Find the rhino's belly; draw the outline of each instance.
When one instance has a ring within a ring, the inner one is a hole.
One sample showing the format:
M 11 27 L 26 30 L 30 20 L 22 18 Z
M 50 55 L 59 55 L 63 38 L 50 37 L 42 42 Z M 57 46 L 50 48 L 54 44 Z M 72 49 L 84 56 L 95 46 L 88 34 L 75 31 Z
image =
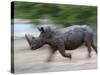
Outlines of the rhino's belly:
M 71 43 L 66 45 L 65 48 L 67 50 L 73 50 L 77 48 L 83 44 L 83 42 L 79 42 L 81 43 Z
M 82 45 L 84 41 L 83 40 L 84 36 L 83 38 L 83 34 L 79 33 L 76 33 L 72 34 L 66 37 L 65 42 L 65 48 L 68 50 L 72 50 L 77 48 L 81 45 Z

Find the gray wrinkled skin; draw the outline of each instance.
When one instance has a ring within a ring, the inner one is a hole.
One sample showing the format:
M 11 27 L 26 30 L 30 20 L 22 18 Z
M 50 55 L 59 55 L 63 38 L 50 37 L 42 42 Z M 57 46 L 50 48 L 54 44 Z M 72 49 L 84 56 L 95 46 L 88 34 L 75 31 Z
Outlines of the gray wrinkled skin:
M 93 32 L 91 28 L 89 26 L 85 25 L 82 26 L 78 25 L 74 25 L 72 26 L 61 29 L 53 29 L 50 27 L 44 27 L 46 28 L 42 27 L 38 28 L 38 29 L 40 32 L 40 34 L 38 38 L 33 37 L 31 36 L 31 40 L 29 40 L 30 38 L 29 39 L 28 35 L 25 35 L 28 42 L 31 48 L 31 49 L 35 50 L 41 47 L 45 44 L 48 44 L 51 48 L 51 53 L 47 60 L 47 62 L 51 61 L 51 59 L 54 53 L 58 50 L 63 57 L 67 57 L 71 59 L 72 57 L 70 53 L 66 53 L 65 50 L 73 50 L 77 48 L 83 44 L 84 42 L 86 46 L 88 51 L 88 57 L 92 57 L 90 56 L 91 50 L 91 46 L 93 47 L 96 53 L 97 53 L 97 49 L 95 45 L 93 43 Z

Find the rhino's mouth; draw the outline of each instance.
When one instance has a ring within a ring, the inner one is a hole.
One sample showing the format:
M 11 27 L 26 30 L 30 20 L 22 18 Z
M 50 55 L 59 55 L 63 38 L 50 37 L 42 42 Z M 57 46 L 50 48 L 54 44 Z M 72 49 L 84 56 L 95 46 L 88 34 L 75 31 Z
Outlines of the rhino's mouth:
M 38 48 L 31 47 L 31 50 L 36 50 Z
M 40 47 L 31 47 L 31 50 L 36 50 L 40 48 L 41 47 L 43 46 L 38 46 Z

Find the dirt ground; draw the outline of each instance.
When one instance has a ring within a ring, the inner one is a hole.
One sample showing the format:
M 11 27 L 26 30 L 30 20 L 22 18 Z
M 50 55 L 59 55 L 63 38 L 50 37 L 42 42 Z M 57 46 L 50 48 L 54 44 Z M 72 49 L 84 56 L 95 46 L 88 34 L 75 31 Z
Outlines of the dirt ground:
M 27 73 L 42 72 L 47 72 L 62 71 L 78 70 L 92 69 L 96 69 L 97 67 L 97 56 L 95 52 L 93 51 L 95 50 L 92 50 L 91 57 L 89 60 L 87 57 L 87 48 L 85 46 L 81 46 L 81 47 L 75 50 L 72 51 L 65 51 L 69 53 L 70 52 L 72 55 L 72 60 L 70 60 L 67 58 L 62 57 L 59 52 L 55 52 L 57 53 L 55 54 L 52 61 L 48 63 L 45 62 L 49 55 L 49 53 L 50 49 L 49 49 L 48 45 L 43 46 L 43 47 L 36 50 L 30 50 L 30 48 L 26 40 L 27 39 L 16 39 L 14 43 L 14 61 L 15 73 Z

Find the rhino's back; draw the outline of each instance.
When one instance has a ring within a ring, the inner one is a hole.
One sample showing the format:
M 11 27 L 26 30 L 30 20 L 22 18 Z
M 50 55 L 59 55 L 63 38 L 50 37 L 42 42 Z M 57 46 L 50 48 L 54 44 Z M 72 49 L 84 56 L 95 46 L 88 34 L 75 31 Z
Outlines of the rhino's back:
M 89 27 L 85 25 L 81 26 L 80 25 L 76 25 L 74 26 L 67 27 L 65 32 L 61 33 L 60 37 L 61 35 L 60 39 L 64 40 L 65 46 L 67 50 L 71 50 L 76 48 L 83 44 L 84 40 L 84 30 L 85 28 L 85 32 L 89 32 L 92 30 L 88 30 L 92 28 L 89 28 Z
M 86 27 L 86 25 L 81 25 L 83 26 L 79 25 L 73 25 L 68 27 L 55 29 L 56 34 L 57 33 L 62 33 L 60 34 L 71 31 L 72 30 L 76 30 L 74 29 Z

